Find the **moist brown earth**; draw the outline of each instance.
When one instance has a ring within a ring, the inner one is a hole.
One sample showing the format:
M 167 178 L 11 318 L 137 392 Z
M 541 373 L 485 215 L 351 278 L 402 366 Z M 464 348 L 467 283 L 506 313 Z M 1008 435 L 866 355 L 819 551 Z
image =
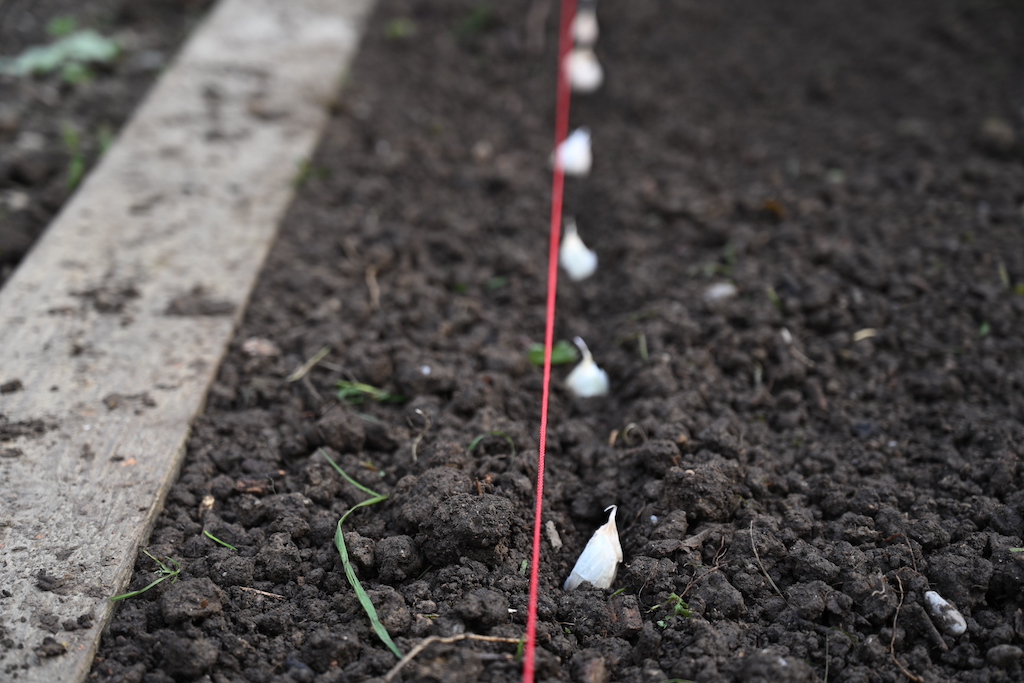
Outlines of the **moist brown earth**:
M 170 59 L 211 0 L 0 0 L 0 58 L 13 58 L 29 48 L 48 44 L 57 39 L 52 30 L 63 21 L 66 29 L 90 29 L 116 41 L 121 54 L 109 64 L 93 64 L 77 78 L 65 78 L 59 69 L 53 74 L 30 77 L 0 75 L 0 286 L 73 192 L 83 174 L 100 156 Z
M 597 95 L 574 98 L 572 120 L 594 132 L 595 166 L 590 177 L 568 183 L 567 209 L 601 259 L 594 278 L 559 284 L 557 338 L 583 337 L 612 379 L 609 397 L 574 400 L 563 385 L 567 367 L 555 368 L 544 511 L 562 546 L 545 532 L 540 578 L 538 679 L 589 681 L 1015 681 L 1024 676 L 1023 547 L 1024 349 L 1024 6 L 971 0 L 840 3 L 727 0 L 715 3 L 634 1 L 599 6 L 607 83 Z M 472 633 L 518 639 L 525 624 L 541 380 L 526 351 L 543 336 L 554 80 L 554 2 L 382 1 L 319 151 L 299 176 L 302 186 L 189 446 L 188 459 L 151 539 L 149 552 L 181 561 L 182 575 L 120 605 L 90 675 L 98 681 L 379 681 L 398 661 L 372 631 L 332 542 L 340 516 L 368 496 L 333 472 L 324 453 L 365 486 L 391 498 L 353 513 L 343 524 L 351 561 L 381 620 L 404 653 L 428 637 Z M 516 645 L 464 641 L 429 645 L 395 679 L 411 681 L 517 681 Z M 610 504 L 616 504 L 625 560 L 611 589 L 561 590 L 562 583 Z M 335 394 L 338 380 L 366 382 L 403 401 L 344 403 Z M 925 591 L 934 591 L 957 607 L 968 627 L 959 637 L 929 614 Z M 154 580 L 156 565 L 140 554 L 133 590 Z M 299 379 L 288 377 L 325 346 L 331 353 Z M 712 300 L 710 286 L 733 282 L 737 295 Z

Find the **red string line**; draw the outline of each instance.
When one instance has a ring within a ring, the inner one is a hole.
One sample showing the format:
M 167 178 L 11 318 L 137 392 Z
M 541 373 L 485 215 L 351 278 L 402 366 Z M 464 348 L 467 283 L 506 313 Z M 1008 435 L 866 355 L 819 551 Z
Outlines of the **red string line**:
M 552 179 L 552 200 L 550 226 L 544 362 L 535 510 L 526 637 L 523 664 L 523 683 L 533 683 L 535 674 L 536 638 L 539 578 L 546 442 L 556 301 L 559 249 L 564 190 L 564 170 L 557 157 L 558 147 L 568 136 L 570 89 L 565 68 L 565 60 L 571 48 L 571 24 L 575 14 L 576 0 L 562 0 L 561 9 L 558 60 L 555 135 L 556 155 Z

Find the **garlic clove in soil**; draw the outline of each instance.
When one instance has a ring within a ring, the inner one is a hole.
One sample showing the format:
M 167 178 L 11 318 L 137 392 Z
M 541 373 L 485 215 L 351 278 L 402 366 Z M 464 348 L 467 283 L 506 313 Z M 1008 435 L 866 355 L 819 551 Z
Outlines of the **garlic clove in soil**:
M 582 7 L 577 10 L 572 22 L 571 29 L 572 36 L 576 44 L 582 46 L 591 46 L 595 44 L 599 34 L 599 27 L 595 9 L 592 7 Z
M 622 562 L 623 557 L 615 520 L 617 506 L 613 505 L 605 509 L 611 511 L 607 522 L 595 531 L 564 584 L 564 590 L 573 590 L 586 580 L 596 588 L 609 588 L 615 579 L 618 564 Z
M 964 634 L 967 629 L 966 621 L 960 612 L 951 604 L 935 591 L 927 591 L 924 595 L 927 610 L 938 626 L 949 635 L 956 637 Z
M 565 67 L 572 92 L 584 94 L 592 93 L 599 89 L 603 82 L 604 75 L 602 66 L 593 50 L 588 47 L 577 47 L 566 56 Z
M 573 281 L 580 281 L 589 277 L 596 271 L 598 260 L 597 254 L 586 246 L 580 237 L 574 220 L 567 219 L 562 240 L 559 251 L 559 263 Z
M 566 384 L 575 397 L 584 398 L 608 395 L 609 389 L 609 383 L 607 373 L 596 365 L 593 359 L 588 347 L 580 337 L 575 337 L 574 341 L 582 353 L 582 359 L 566 378 Z
M 589 173 L 592 166 L 591 137 L 587 127 L 580 127 L 571 133 L 558 147 L 555 154 L 555 163 L 563 170 L 566 175 L 577 176 L 585 176 Z

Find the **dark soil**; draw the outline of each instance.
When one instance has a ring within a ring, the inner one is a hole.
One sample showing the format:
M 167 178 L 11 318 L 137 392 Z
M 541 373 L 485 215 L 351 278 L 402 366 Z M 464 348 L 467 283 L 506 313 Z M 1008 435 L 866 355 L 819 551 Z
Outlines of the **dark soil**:
M 564 545 L 545 543 L 540 580 L 539 679 L 589 681 L 1015 681 L 1024 676 L 1024 560 L 1010 550 L 1024 544 L 1024 145 L 1024 6 L 972 0 L 834 3 L 735 0 L 699 2 L 602 2 L 599 53 L 609 76 L 602 92 L 574 100 L 572 119 L 594 131 L 596 162 L 590 178 L 569 182 L 567 208 L 602 261 L 592 280 L 560 283 L 557 336 L 585 338 L 613 384 L 609 398 L 573 400 L 561 384 L 568 368 L 555 369 L 544 514 Z M 360 681 L 383 676 L 397 661 L 376 636 L 344 574 L 333 539 L 339 516 L 366 496 L 331 470 L 320 448 L 360 482 L 392 497 L 353 514 L 344 525 L 352 561 L 383 622 L 404 652 L 429 635 L 472 633 L 517 638 L 524 631 L 541 378 L 525 352 L 543 333 L 555 3 L 395 0 L 380 5 L 341 101 L 192 438 L 187 462 L 148 548 L 182 563 L 182 577 L 123 603 L 102 644 L 91 678 L 102 681 Z M 464 642 L 429 646 L 401 673 L 409 681 L 516 681 L 515 645 Z M 561 590 L 573 562 L 614 503 L 626 559 L 612 590 Z M 345 378 L 407 397 L 404 403 L 341 404 L 334 385 Z M 925 612 L 928 589 L 954 603 L 967 621 L 967 633 L 955 638 Z M 332 353 L 299 381 L 285 379 L 326 345 Z M 156 566 L 141 555 L 132 589 L 152 581 Z M 709 286 L 735 282 L 737 297 L 707 301 Z
M 88 66 L 89 73 L 69 80 L 60 73 L 30 77 L 0 75 L 0 286 L 66 201 L 88 168 L 94 164 L 170 59 L 211 0 L 0 0 L 0 58 L 14 57 L 31 47 L 49 44 L 56 39 L 51 30 L 52 20 L 71 20 L 75 29 L 91 29 L 118 42 L 122 54 L 111 64 Z

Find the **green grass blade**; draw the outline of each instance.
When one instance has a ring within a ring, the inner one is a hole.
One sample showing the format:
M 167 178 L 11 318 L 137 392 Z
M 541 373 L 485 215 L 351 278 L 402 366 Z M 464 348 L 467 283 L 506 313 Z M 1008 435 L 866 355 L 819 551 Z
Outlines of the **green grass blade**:
M 130 598 L 144 593 L 172 576 L 168 574 L 158 578 L 142 589 L 119 595 L 110 597 L 110 601 L 118 601 Z
M 372 490 L 355 480 L 342 469 L 323 449 L 319 449 L 319 453 L 325 457 L 331 465 L 346 481 L 365 493 L 376 498 L 386 499 L 386 496 Z M 356 508 L 354 507 L 341 519 L 343 519 Z M 362 504 L 355 506 L 359 508 Z
M 346 577 L 356 593 L 357 598 L 370 620 L 372 628 L 379 638 L 393 653 L 397 658 L 401 659 L 403 655 L 391 638 L 386 628 L 381 622 L 371 600 L 363 588 L 356 575 L 348 554 L 342 529 L 342 523 L 352 512 L 361 507 L 374 504 L 386 499 L 385 496 L 368 500 L 356 505 L 347 512 L 338 522 L 335 538 L 335 544 L 339 552 L 345 571 Z
M 375 492 L 351 478 L 322 448 L 319 452 L 325 457 L 332 466 L 345 480 L 372 497 L 353 506 L 339 520 L 336 528 L 335 541 L 347 578 L 371 623 L 371 627 L 380 639 L 392 652 L 397 658 L 402 659 L 403 655 L 390 636 L 386 628 L 381 622 L 374 605 L 358 579 L 348 553 L 342 529 L 342 525 L 349 516 L 359 508 L 370 506 L 387 500 L 389 496 Z
M 204 529 L 203 534 L 216 543 L 229 549 L 237 551 L 238 549 L 234 546 L 216 537 L 211 533 L 207 530 Z

